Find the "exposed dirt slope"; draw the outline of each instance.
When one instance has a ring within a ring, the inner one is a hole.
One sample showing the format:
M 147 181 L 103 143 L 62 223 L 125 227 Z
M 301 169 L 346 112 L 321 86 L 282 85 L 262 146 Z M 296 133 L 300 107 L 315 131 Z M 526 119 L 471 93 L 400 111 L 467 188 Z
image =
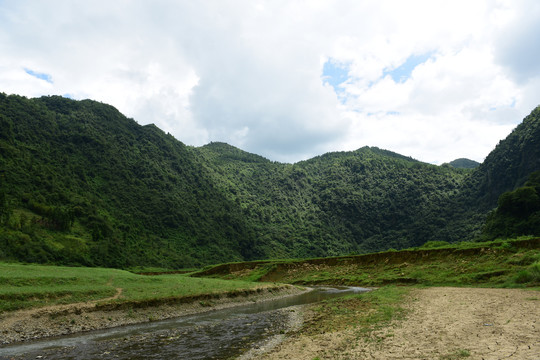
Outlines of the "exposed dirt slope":
M 445 360 L 456 359 L 540 359 L 540 292 L 510 289 L 462 288 L 429 288 L 413 290 L 406 306 L 409 310 L 407 317 L 371 334 L 368 338 L 362 337 L 358 330 L 349 327 L 343 330 L 308 336 L 301 332 L 284 342 L 271 353 L 266 355 L 265 359 L 437 359 Z
M 228 279 L 260 280 L 266 282 L 274 282 L 309 285 L 320 284 L 334 284 L 371 287 L 393 284 L 405 285 L 414 284 L 449 286 L 456 285 L 493 286 L 513 282 L 519 272 L 526 269 L 537 260 L 540 247 L 540 238 L 499 241 L 483 243 L 466 243 L 439 248 L 413 249 L 370 254 L 301 260 L 280 260 L 221 264 L 200 272 L 194 276 L 207 276 Z

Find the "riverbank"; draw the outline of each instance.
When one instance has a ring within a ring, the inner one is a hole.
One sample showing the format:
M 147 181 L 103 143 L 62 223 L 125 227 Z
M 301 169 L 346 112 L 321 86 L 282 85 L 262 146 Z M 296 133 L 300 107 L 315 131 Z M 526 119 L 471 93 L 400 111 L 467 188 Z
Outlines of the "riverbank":
M 409 249 L 369 254 L 309 259 L 273 260 L 222 264 L 214 266 L 193 274 L 193 276 L 219 278 L 229 280 L 238 280 L 272 282 L 292 284 L 329 284 L 349 286 L 377 287 L 391 285 L 455 286 L 503 287 L 509 288 L 528 286 L 540 286 L 540 238 L 534 237 L 492 241 L 488 242 L 466 242 L 450 244 L 439 242 L 426 243 L 420 248 Z
M 379 307 L 383 312 L 392 308 L 395 316 L 389 316 L 390 321 L 372 322 L 368 319 L 378 310 L 359 298 L 352 298 L 304 308 L 304 325 L 269 352 L 257 358 L 270 359 L 436 359 L 444 360 L 461 359 L 500 359 L 504 358 L 537 359 L 540 352 L 540 291 L 518 289 L 465 288 L 436 287 L 423 289 L 411 288 L 404 297 L 402 303 Z
M 56 305 L 39 308 L 1 313 L 0 318 L 0 344 L 4 345 L 16 342 L 39 339 L 47 337 L 65 335 L 94 330 L 110 328 L 126 325 L 162 320 L 176 317 L 226 308 L 256 302 L 262 302 L 299 294 L 310 289 L 290 285 L 276 284 L 261 284 L 251 289 L 197 295 L 163 299 L 159 301 L 145 302 L 117 302 L 122 293 L 122 289 L 117 287 L 115 295 L 107 299 L 62 305 Z

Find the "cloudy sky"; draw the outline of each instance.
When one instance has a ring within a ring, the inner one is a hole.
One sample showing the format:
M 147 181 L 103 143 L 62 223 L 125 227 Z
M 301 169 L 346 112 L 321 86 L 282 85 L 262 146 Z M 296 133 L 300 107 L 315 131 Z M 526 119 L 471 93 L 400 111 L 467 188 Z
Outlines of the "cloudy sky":
M 213 141 L 223 141 L 276 161 L 294 162 L 332 151 L 352 150 L 368 145 L 391 150 L 424 161 L 438 164 L 462 157 L 482 161 L 500 140 L 506 137 L 540 101 L 540 2 L 535 0 L 485 1 L 478 0 L 374 1 L 361 0 L 323 1 L 268 0 L 156 1 L 0 0 L 0 92 L 31 97 L 54 94 L 79 99 L 92 99 L 111 104 L 141 124 L 153 123 L 186 144 L 198 146 Z

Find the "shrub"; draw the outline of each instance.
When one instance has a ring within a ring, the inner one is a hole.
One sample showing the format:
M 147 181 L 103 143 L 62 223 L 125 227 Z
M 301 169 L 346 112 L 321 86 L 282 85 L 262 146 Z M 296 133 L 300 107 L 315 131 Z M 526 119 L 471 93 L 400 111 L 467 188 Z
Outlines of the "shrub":
M 448 242 L 444 241 L 428 241 L 419 248 L 421 248 L 425 249 L 438 248 L 445 247 L 450 245 Z
M 518 283 L 522 284 L 529 283 L 540 283 L 540 262 L 536 262 L 530 266 L 527 270 L 524 270 L 520 271 L 516 277 L 515 282 Z

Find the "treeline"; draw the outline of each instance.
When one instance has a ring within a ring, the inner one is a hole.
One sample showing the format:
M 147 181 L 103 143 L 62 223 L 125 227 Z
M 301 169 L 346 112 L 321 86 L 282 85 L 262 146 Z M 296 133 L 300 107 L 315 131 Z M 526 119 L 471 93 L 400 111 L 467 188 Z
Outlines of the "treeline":
M 498 200 L 498 207 L 493 211 L 489 215 L 483 230 L 483 236 L 489 240 L 497 238 L 512 237 L 522 235 L 540 234 L 540 172 L 535 172 L 530 175 L 528 180 L 523 186 L 511 191 L 503 193 Z

